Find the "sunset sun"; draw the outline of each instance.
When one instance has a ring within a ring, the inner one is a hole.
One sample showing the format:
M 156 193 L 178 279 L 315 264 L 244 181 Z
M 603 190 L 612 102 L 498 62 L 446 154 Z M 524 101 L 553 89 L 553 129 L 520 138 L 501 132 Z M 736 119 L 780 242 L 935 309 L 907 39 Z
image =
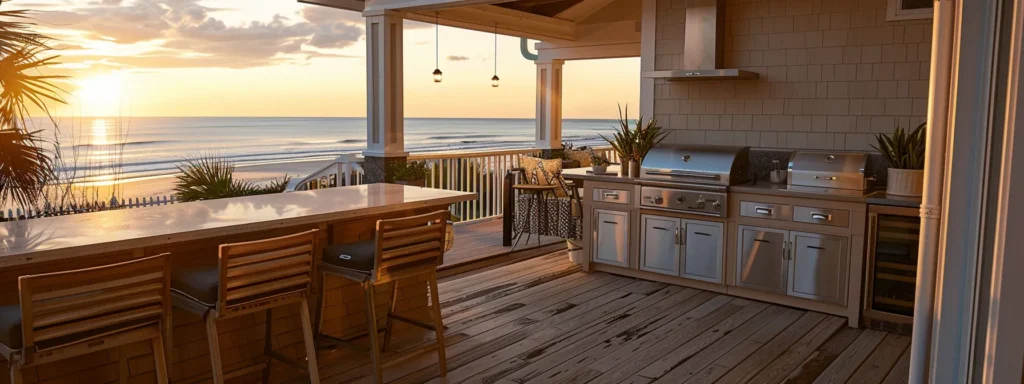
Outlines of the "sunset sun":
M 115 116 L 120 114 L 120 108 L 126 100 L 124 99 L 125 87 L 124 74 L 120 71 L 112 72 L 82 79 L 78 82 L 79 88 L 75 95 L 86 110 L 90 115 L 101 116 Z

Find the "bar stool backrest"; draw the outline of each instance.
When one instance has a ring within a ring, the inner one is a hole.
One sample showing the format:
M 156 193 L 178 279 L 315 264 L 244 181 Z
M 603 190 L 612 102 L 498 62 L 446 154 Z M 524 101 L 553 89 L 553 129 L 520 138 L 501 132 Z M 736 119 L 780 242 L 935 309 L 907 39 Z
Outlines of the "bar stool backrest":
M 98 267 L 62 272 L 22 276 L 18 278 L 22 319 L 22 334 L 24 350 L 30 353 L 54 349 L 157 323 L 170 312 L 169 288 L 170 284 L 170 259 L 167 253 L 136 260 Z
M 397 219 L 381 220 L 377 221 L 376 242 L 377 248 L 376 253 L 374 283 L 382 283 L 435 270 L 443 261 L 446 227 L 451 214 L 447 209 L 427 214 Z
M 275 300 L 299 299 L 308 295 L 312 278 L 313 253 L 315 248 L 317 229 L 292 235 L 256 241 L 221 245 L 219 249 L 220 279 L 217 309 L 219 315 L 234 312 L 255 310 L 253 303 Z

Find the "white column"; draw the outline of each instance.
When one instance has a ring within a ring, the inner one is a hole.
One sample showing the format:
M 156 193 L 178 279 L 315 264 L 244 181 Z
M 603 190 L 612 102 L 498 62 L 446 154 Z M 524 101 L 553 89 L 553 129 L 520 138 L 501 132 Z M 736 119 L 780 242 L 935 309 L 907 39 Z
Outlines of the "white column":
M 536 120 L 535 147 L 541 149 L 560 149 L 562 136 L 562 71 L 564 60 L 536 61 L 537 75 Z
M 403 19 L 398 13 L 387 11 L 380 11 L 366 14 L 367 82 L 367 149 L 363 155 L 370 157 L 405 157 L 409 154 L 404 149 L 403 68 Z

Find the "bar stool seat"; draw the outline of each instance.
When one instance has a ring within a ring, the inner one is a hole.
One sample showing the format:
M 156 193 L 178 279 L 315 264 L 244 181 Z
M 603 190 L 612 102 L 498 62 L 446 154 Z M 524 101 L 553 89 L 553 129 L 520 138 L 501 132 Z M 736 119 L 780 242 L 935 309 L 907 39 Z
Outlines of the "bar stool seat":
M 323 262 L 320 266 L 326 269 L 342 269 L 357 272 L 361 272 L 368 275 L 372 273 L 374 267 L 376 244 L 373 240 L 368 240 L 351 243 L 341 244 L 337 244 L 324 247 L 323 254 Z
M 171 293 L 185 296 L 208 307 L 215 307 L 216 305 L 219 292 L 219 267 L 216 263 L 208 265 L 200 265 L 173 269 L 171 276 Z

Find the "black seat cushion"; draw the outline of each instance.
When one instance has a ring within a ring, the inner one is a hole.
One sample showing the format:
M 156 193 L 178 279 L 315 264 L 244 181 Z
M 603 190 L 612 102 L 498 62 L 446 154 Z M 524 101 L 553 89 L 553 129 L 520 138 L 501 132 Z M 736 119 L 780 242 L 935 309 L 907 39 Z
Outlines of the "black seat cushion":
M 176 292 L 186 296 L 198 302 L 211 307 L 215 306 L 217 302 L 219 291 L 219 268 L 216 263 L 210 264 L 207 263 L 173 268 L 171 279 L 171 289 Z
M 19 305 L 10 305 L 0 307 L 0 343 L 11 349 L 21 349 L 23 342 L 21 324 L 21 310 Z
M 323 251 L 323 262 L 331 266 L 337 267 L 369 274 L 373 271 L 376 248 L 376 243 L 372 240 L 367 240 L 359 242 L 326 246 Z

